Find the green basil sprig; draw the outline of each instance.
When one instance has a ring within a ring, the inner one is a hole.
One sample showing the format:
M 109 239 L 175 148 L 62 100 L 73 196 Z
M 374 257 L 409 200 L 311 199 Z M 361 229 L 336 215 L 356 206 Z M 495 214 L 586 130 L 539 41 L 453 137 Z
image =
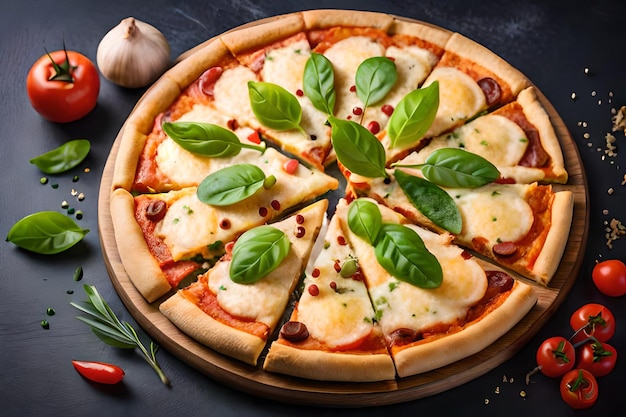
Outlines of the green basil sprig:
M 443 279 L 443 275 L 440 263 L 434 255 L 428 251 L 419 235 L 413 230 L 403 225 L 383 222 L 381 214 L 376 204 L 366 200 L 356 200 L 351 203 L 348 213 L 348 225 L 351 231 L 371 244 L 374 248 L 377 261 L 385 270 L 398 279 L 421 288 L 435 288 L 441 285 Z
M 43 172 L 47 174 L 55 174 L 67 171 L 75 167 L 85 159 L 90 150 L 90 142 L 85 139 L 76 139 L 67 142 L 56 148 L 31 159 L 30 163 L 35 165 Z
M 419 235 L 414 230 L 399 224 L 384 223 L 380 233 L 380 238 L 375 247 L 376 258 L 382 267 L 398 279 L 422 288 L 436 288 L 440 286 L 443 280 L 443 274 L 441 266 L 436 257 L 428 251 Z
M 349 170 L 353 173 L 367 177 L 374 178 L 388 176 L 385 170 L 386 158 L 385 149 L 378 139 L 366 128 L 354 121 L 344 120 L 332 116 L 328 119 L 331 125 L 331 140 L 338 160 Z
M 199 200 L 204 203 L 216 206 L 225 206 L 234 204 L 243 200 L 253 195 L 261 188 L 268 183 L 268 187 L 276 181 L 267 181 L 264 171 L 255 165 L 249 164 L 237 164 L 219 170 L 207 176 L 199 185 L 196 192 Z
M 302 116 L 302 109 L 300 104 L 295 96 L 282 87 L 273 83 L 248 81 L 248 87 L 249 97 L 252 110 L 257 119 L 265 126 L 275 130 L 282 131 L 296 129 L 306 136 L 306 133 L 300 125 Z
M 332 63 L 324 55 L 317 53 L 312 53 L 305 66 L 303 76 L 303 90 L 305 94 L 311 101 L 315 108 L 329 115 L 333 115 L 335 106 L 336 96 L 334 85 L 334 73 Z
M 70 218 L 65 215 L 52 211 L 43 211 L 28 215 L 15 223 L 8 233 L 6 240 L 12 242 L 17 246 L 30 251 L 41 254 L 56 254 L 66 250 L 78 243 L 90 231 L 80 227 Z
M 263 225 L 247 231 L 238 238 L 233 248 L 230 269 L 230 277 L 232 281 L 241 284 L 251 284 L 260 280 L 278 267 L 288 254 L 290 249 L 290 242 L 285 233 L 278 229 L 268 225 Z
M 423 136 L 432 124 L 436 115 L 439 104 L 439 83 L 436 81 L 427 87 L 414 90 L 403 97 L 394 110 L 390 118 L 388 125 L 388 134 L 390 138 L 391 147 L 399 147 L 409 145 L 415 142 Z
M 240 152 L 242 148 L 257 150 L 261 152 L 265 152 L 265 146 L 259 146 L 243 143 L 239 139 L 235 133 L 230 130 L 214 124 L 198 122 L 165 122 L 162 126 L 163 131 L 175 142 L 184 149 L 192 153 L 203 156 L 221 158 L 236 156 Z
M 423 164 L 406 165 L 400 164 L 394 164 L 394 166 L 400 166 L 416 168 L 420 168 L 425 178 L 434 183 L 443 187 L 460 188 L 474 188 L 482 186 L 492 182 L 500 177 L 500 172 L 492 163 L 480 156 L 462 149 L 452 148 L 442 148 L 432 152 Z
M 355 83 L 357 96 L 364 104 L 365 108 L 378 102 L 383 99 L 394 86 L 398 78 L 397 68 L 392 60 L 386 57 L 377 56 L 369 58 L 363 61 L 357 69 L 355 76 Z
M 451 196 L 445 191 L 433 183 L 422 178 L 414 176 L 400 170 L 396 169 L 394 173 L 394 177 L 407 197 L 416 208 L 436 225 L 454 234 L 459 234 L 462 230 L 462 218 L 458 208 Z

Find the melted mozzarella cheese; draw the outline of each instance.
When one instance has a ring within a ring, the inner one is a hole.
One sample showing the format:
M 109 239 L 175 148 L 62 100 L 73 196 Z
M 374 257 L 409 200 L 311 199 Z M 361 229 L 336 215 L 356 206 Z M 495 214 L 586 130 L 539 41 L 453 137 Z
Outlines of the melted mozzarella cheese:
M 462 249 L 450 243 L 450 235 L 438 235 L 415 226 L 408 225 L 419 234 L 427 248 L 438 260 L 442 266 L 443 274 L 443 281 L 440 287 L 433 289 L 423 289 L 398 280 L 387 272 L 375 261 L 374 247 L 350 232 L 349 239 L 363 268 L 371 299 L 375 307 L 379 312 L 379 321 L 384 334 L 388 335 L 400 328 L 408 328 L 419 332 L 441 323 L 451 323 L 458 319 L 464 318 L 468 309 L 483 297 L 487 287 L 486 274 L 474 259 L 464 257 Z M 390 210 L 381 206 L 384 220 Z
M 463 148 L 468 151 L 479 155 L 486 159 L 499 168 L 516 166 L 524 154 L 528 145 L 528 141 L 524 132 L 521 127 L 506 117 L 497 115 L 487 115 L 478 118 L 467 124 L 456 129 L 451 133 L 446 134 L 433 138 L 427 146 L 405 158 L 402 163 L 409 164 L 423 164 L 430 154 L 439 148 Z
M 478 189 L 474 189 L 471 193 L 466 190 L 447 190 L 456 202 L 463 220 L 463 230 L 461 234 L 464 241 L 471 242 L 474 237 L 486 237 L 490 242 L 504 241 L 502 242 L 516 241 L 526 236 L 532 226 L 534 219 L 533 211 L 520 193 L 524 186 L 518 187 L 510 186 L 506 188 L 493 184 Z
M 327 115 L 315 108 L 308 97 L 296 94 L 298 90 L 303 90 L 303 75 L 305 66 L 311 52 L 308 41 L 305 39 L 271 51 L 266 56 L 261 74 L 263 81 L 277 84 L 296 96 L 302 108 L 301 126 L 308 136 L 304 135 L 298 130 L 277 131 L 265 128 L 259 123 L 253 122 L 255 127 L 262 128 L 265 134 L 280 144 L 287 151 L 300 155 L 306 155 L 308 149 L 328 144 L 330 140 L 330 128 L 326 125 Z M 317 141 L 311 141 L 310 136 L 316 137 Z
M 354 256 L 348 245 L 338 245 L 337 238 L 341 233 L 338 219 L 332 218 L 325 240 L 329 245 L 320 252 L 313 266 L 321 273 L 315 278 L 308 274 L 305 280 L 305 289 L 299 301 L 297 309 L 297 320 L 305 324 L 311 337 L 332 347 L 349 345 L 362 339 L 372 333 L 374 312 L 364 283 L 350 278 L 344 278 L 334 268 L 335 261 L 339 260 L 341 264 Z M 307 290 L 312 285 L 316 285 L 319 289 L 319 294 L 313 297 Z M 336 283 L 337 291 L 330 287 L 331 281 Z
M 335 76 L 335 82 L 336 102 L 335 115 L 340 118 L 353 117 L 352 109 L 357 106 L 362 107 L 362 103 L 358 98 L 355 92 L 349 90 L 355 83 L 355 76 L 358 66 L 365 60 L 372 57 L 385 55 L 383 46 L 368 37 L 358 36 L 353 36 L 344 39 L 336 43 L 326 51 L 324 52 L 324 56 L 330 60 L 333 65 Z
M 438 111 L 434 121 L 426 135 L 426 137 L 438 135 L 462 123 L 477 114 L 482 110 L 486 108 L 486 99 L 484 93 L 476 82 L 468 75 L 454 68 L 448 67 L 438 67 L 433 70 L 425 81 L 424 86 L 432 84 L 435 80 L 439 81 L 439 86 L 440 98 Z
M 247 81 L 257 81 L 257 77 L 253 71 L 242 65 L 225 70 L 215 84 L 214 91 L 215 105 L 217 110 L 227 115 L 231 118 L 237 119 L 241 124 L 247 124 L 254 117 L 250 103 L 248 89 Z

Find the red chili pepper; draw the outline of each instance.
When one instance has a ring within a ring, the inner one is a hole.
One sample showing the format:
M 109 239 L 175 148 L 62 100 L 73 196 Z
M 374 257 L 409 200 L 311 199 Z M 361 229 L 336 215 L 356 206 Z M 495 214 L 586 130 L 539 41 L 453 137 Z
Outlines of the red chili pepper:
M 125 372 L 118 366 L 106 363 L 100 362 L 86 361 L 72 360 L 72 363 L 75 369 L 85 378 L 95 382 L 106 384 L 114 384 L 118 383 L 123 379 Z

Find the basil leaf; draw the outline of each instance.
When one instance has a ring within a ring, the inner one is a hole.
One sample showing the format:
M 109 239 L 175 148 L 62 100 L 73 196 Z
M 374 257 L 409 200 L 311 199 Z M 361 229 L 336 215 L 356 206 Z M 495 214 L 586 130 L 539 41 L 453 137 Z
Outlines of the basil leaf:
M 370 201 L 358 199 L 351 203 L 348 213 L 348 225 L 351 231 L 372 245 L 376 244 L 382 224 L 382 216 L 376 204 Z
M 357 69 L 355 76 L 355 82 L 357 95 L 364 104 L 365 107 L 376 103 L 383 99 L 393 87 L 397 81 L 398 75 L 395 64 L 390 58 L 379 56 L 369 58 L 362 62 Z
M 241 284 L 250 284 L 256 282 L 267 275 L 279 266 L 288 254 L 290 249 L 290 242 L 285 233 L 271 226 L 265 225 L 250 230 L 241 235 L 236 242 L 233 248 L 230 269 L 230 277 L 232 281 Z
M 436 185 L 422 178 L 410 175 L 400 170 L 395 170 L 394 175 L 397 182 L 407 197 L 417 209 L 436 225 L 454 234 L 459 234 L 462 230 L 462 218 L 456 204 L 450 195 Z
M 332 128 L 331 133 L 331 140 L 338 160 L 349 170 L 353 173 L 367 177 L 374 178 L 387 176 L 385 169 L 386 159 L 385 151 L 383 146 L 377 138 L 366 128 L 355 122 L 339 119 L 332 116 L 328 118 Z
M 184 149 L 192 153 L 203 156 L 221 158 L 236 156 L 244 148 L 259 150 L 261 153 L 265 150 L 264 146 L 258 146 L 241 143 L 236 134 L 230 130 L 217 125 L 207 123 L 195 122 L 165 122 L 162 126 L 163 131 L 175 142 Z
M 397 105 L 389 120 L 388 131 L 392 148 L 409 145 L 416 142 L 425 134 L 432 124 L 436 115 L 439 104 L 439 83 L 436 81 L 427 87 L 414 90 L 406 95 Z
M 207 204 L 218 206 L 232 205 L 245 199 L 252 195 L 263 186 L 266 178 L 264 172 L 257 166 L 250 164 L 237 164 L 219 170 L 207 176 L 199 185 L 196 192 L 199 200 Z
M 500 173 L 496 167 L 490 162 L 478 155 L 461 149 L 453 148 L 442 148 L 432 152 L 421 167 L 422 172 L 425 178 L 434 183 L 444 187 L 467 188 L 475 188 L 492 182 L 500 177 Z
M 300 104 L 295 96 L 282 87 L 273 83 L 248 81 L 248 87 L 249 95 L 252 111 L 261 124 L 269 128 L 280 131 L 295 129 L 299 130 L 306 135 L 300 124 L 302 115 L 302 110 Z
M 52 211 L 45 211 L 31 214 L 16 222 L 10 230 L 7 236 L 6 240 L 12 242 L 17 246 L 30 251 L 41 254 L 55 254 L 68 249 L 80 241 L 90 231 L 87 229 L 82 229 L 70 218 L 65 215 Z
M 86 157 L 90 150 L 90 142 L 85 139 L 77 139 L 69 141 L 54 149 L 31 159 L 30 163 L 35 165 L 43 172 L 47 174 L 55 174 L 64 172 L 73 168 L 82 162 Z
M 317 53 L 312 53 L 305 66 L 303 76 L 303 90 L 305 94 L 311 101 L 315 108 L 329 115 L 333 115 L 336 97 L 334 86 L 334 73 L 332 63 L 324 55 Z
M 376 258 L 380 265 L 388 272 L 398 279 L 422 288 L 436 288 L 440 286 L 443 280 L 443 274 L 441 266 L 436 257 L 428 251 L 419 235 L 413 230 L 405 226 L 398 224 L 385 223 L 382 227 L 379 240 L 375 247 Z

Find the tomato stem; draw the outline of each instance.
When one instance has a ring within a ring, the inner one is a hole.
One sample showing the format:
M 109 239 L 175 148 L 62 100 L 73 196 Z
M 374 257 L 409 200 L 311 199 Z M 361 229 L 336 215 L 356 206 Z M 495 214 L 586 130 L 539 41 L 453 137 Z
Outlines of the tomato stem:
M 63 50 L 65 54 L 65 60 L 61 64 L 57 64 L 52 57 L 46 48 L 44 47 L 46 53 L 50 59 L 55 72 L 56 73 L 47 80 L 52 81 L 60 81 L 69 83 L 73 83 L 74 79 L 71 73 L 77 68 L 71 65 L 69 59 L 65 44 L 63 41 Z

